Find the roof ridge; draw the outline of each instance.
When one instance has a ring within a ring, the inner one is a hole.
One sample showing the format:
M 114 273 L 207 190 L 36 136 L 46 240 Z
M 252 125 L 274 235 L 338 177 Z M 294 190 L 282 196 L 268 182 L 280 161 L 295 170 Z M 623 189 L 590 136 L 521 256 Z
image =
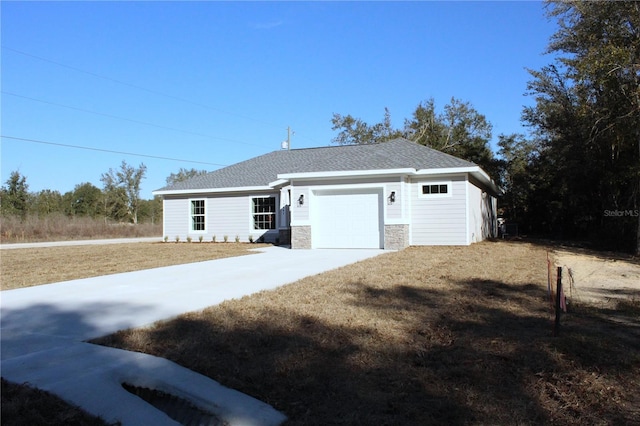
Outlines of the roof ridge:
M 382 170 L 410 168 L 418 170 L 431 169 L 446 169 L 467 167 L 475 164 L 427 146 L 418 144 L 405 138 L 395 138 L 387 141 L 363 145 L 347 145 L 300 148 L 288 150 L 275 150 L 210 172 L 204 175 L 194 177 L 185 181 L 165 186 L 159 190 L 202 190 L 218 188 L 265 187 L 276 180 L 278 174 L 295 173 L 314 173 L 318 172 Z

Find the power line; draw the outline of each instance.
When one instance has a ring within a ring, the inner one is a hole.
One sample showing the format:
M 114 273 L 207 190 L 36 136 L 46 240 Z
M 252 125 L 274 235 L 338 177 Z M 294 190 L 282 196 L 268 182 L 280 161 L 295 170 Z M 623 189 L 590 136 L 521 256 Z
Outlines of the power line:
M 161 96 L 189 104 L 221 113 L 233 116 L 279 128 L 280 126 L 250 117 L 216 108 L 197 102 L 158 91 L 134 84 L 123 81 L 68 65 L 52 60 L 35 55 L 6 46 L 2 45 L 2 49 L 8 50 L 18 54 L 46 62 L 75 71 L 81 73 L 129 87 L 156 95 Z
M 124 155 L 141 157 L 157 159 L 171 161 L 191 163 L 201 164 L 224 167 L 227 165 L 222 164 L 198 161 L 191 160 L 179 159 L 168 157 L 150 155 L 119 151 L 90 147 L 75 145 L 58 143 L 46 141 L 23 138 L 5 135 L 0 135 L 0 138 L 14 140 L 24 142 L 43 144 L 78 149 L 119 154 Z
M 134 123 L 183 133 L 203 137 L 242 144 L 246 145 L 263 147 L 261 145 L 253 144 L 237 140 L 227 138 L 223 138 L 204 134 L 170 127 L 156 124 L 118 116 L 85 109 L 34 98 L 2 90 L 0 93 L 32 101 L 65 108 L 114 119 L 122 120 Z

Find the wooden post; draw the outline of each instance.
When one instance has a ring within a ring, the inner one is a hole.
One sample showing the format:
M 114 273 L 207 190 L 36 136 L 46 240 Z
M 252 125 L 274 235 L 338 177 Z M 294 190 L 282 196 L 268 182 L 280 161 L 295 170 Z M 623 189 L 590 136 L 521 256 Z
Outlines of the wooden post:
M 557 267 L 557 285 L 555 303 L 555 313 L 554 336 L 558 336 L 560 328 L 561 305 L 562 283 L 562 267 Z

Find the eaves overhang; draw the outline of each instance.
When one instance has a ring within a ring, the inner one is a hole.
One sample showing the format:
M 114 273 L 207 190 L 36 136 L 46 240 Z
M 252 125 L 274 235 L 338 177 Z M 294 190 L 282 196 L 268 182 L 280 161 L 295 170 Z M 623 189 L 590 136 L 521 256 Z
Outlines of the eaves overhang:
M 418 171 L 417 170 L 416 175 L 423 176 L 445 174 L 468 173 L 488 188 L 495 196 L 499 196 L 503 194 L 503 192 L 495 183 L 486 172 L 478 166 L 472 166 L 468 167 L 448 168 L 423 169 Z
M 187 195 L 191 194 L 214 193 L 227 193 L 240 192 L 263 191 L 269 191 L 275 189 L 271 186 L 267 185 L 268 186 L 254 186 L 238 187 L 216 188 L 187 189 L 177 190 L 160 190 L 152 191 L 152 195 Z

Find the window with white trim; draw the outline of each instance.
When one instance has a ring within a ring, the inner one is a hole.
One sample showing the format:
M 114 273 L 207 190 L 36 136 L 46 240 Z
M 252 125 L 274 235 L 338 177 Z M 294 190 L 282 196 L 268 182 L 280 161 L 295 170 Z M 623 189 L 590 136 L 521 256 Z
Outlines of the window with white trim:
M 276 229 L 276 197 L 256 197 L 252 199 L 253 228 L 257 230 L 260 229 Z
M 191 231 L 205 231 L 205 227 L 206 222 L 205 217 L 205 199 L 195 199 L 190 201 L 190 213 Z
M 432 183 L 426 183 L 421 185 L 420 197 L 431 197 L 446 197 L 451 196 L 451 182 L 434 182 Z

